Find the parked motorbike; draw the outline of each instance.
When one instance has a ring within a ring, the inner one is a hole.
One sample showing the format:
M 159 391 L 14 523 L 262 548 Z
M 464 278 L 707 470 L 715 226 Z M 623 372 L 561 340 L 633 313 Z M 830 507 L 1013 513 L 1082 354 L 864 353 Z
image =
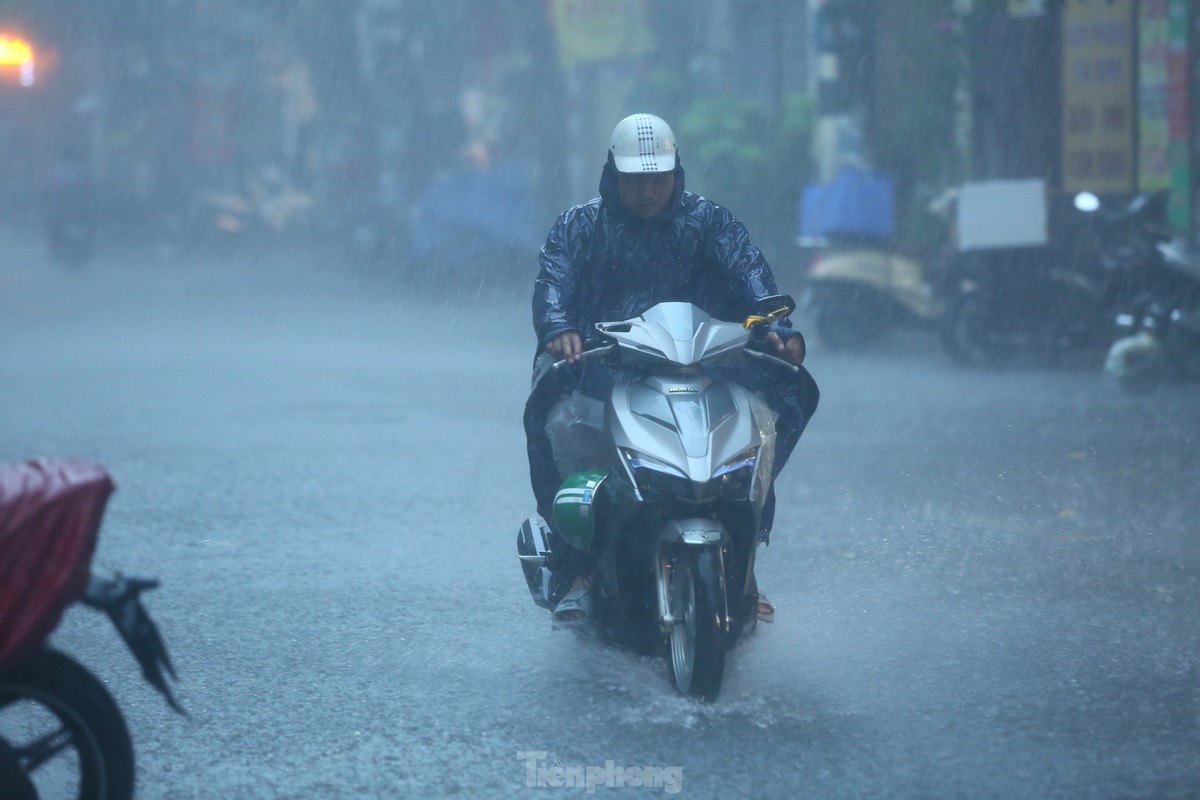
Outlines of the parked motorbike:
M 890 175 L 846 165 L 830 183 L 805 186 L 797 245 L 812 254 L 806 264 L 804 306 L 814 317 L 815 329 L 822 342 L 830 348 L 848 350 L 869 346 L 900 327 L 929 327 L 943 315 L 943 304 L 931 285 L 923 261 L 897 252 L 894 246 L 894 189 Z
M 201 237 L 270 238 L 292 234 L 311 225 L 314 202 L 311 194 L 295 187 L 279 167 L 268 166 L 247 178 L 240 189 L 231 191 L 210 190 L 199 192 L 191 212 L 196 233 Z
M 833 349 L 855 349 L 875 343 L 898 327 L 928 327 L 936 323 L 944 313 L 943 302 L 926 279 L 924 267 L 920 262 L 879 245 L 848 243 L 829 243 L 817 250 L 807 265 L 805 305 L 814 315 L 815 329 L 822 342 Z
M 1200 252 L 1178 238 L 1157 243 L 1153 255 L 1140 263 L 1138 289 L 1118 311 L 1115 318 L 1117 335 L 1108 352 L 1104 370 L 1131 392 L 1153 389 L 1166 379 L 1200 379 Z
M 794 311 L 794 300 L 780 295 L 763 302 L 762 313 L 741 323 L 719 322 L 688 302 L 659 303 L 635 319 L 595 324 L 599 340 L 583 354 L 600 358 L 619 375 L 601 412 L 564 429 L 554 445 L 556 463 L 563 464 L 560 452 L 582 453 L 554 498 L 555 538 L 542 517 L 527 518 L 517 537 L 517 553 L 534 603 L 552 610 L 568 588 L 554 576 L 559 562 L 550 542 L 562 541 L 591 554 L 595 567 L 589 625 L 604 639 L 645 655 L 669 657 L 672 679 L 679 692 L 710 702 L 720 693 L 728 651 L 758 623 L 754 566 L 759 521 L 770 486 L 775 446 L 774 415 L 760 396 L 731 380 L 710 378 L 707 369 L 759 360 L 794 372 L 799 368 L 753 348 L 767 325 Z
M 1023 355 L 1053 360 L 1072 354 L 1094 353 L 1098 360 L 1111 339 L 1113 313 L 1130 291 L 1130 275 L 1110 253 L 1130 240 L 1131 232 L 1146 230 L 1162 213 L 1161 199 L 1154 195 L 1140 195 L 1127 205 L 1114 210 L 1103 209 L 1092 194 L 1083 193 L 1073 198 L 1073 207 L 1053 219 L 1054 236 L 1042 246 L 994 247 L 958 251 L 951 259 L 941 342 L 957 362 L 974 365 L 1001 365 Z
M 78 798 L 82 800 L 120 800 L 133 797 L 135 781 L 134 752 L 128 728 L 114 699 L 94 673 L 46 641 L 68 607 L 77 602 L 106 613 L 140 666 L 144 678 L 162 694 L 171 708 L 181 713 L 163 674 L 175 675 L 160 634 L 140 600 L 141 593 L 158 585 L 155 579 L 118 575 L 102 576 L 91 573 L 90 564 L 106 502 L 115 486 L 103 468 L 85 461 L 45 459 L 0 467 L 0 797 L 4 800 L 37 800 L 41 798 Z

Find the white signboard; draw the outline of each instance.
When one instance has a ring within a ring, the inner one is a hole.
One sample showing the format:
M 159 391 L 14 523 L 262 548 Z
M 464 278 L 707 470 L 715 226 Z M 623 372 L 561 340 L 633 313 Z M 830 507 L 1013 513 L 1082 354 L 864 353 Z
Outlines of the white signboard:
M 957 206 L 957 222 L 958 244 L 960 250 L 1036 246 L 1044 245 L 1047 241 L 1047 215 L 1045 182 L 1039 179 L 1022 180 L 1000 180 L 968 183 L 961 186 Z

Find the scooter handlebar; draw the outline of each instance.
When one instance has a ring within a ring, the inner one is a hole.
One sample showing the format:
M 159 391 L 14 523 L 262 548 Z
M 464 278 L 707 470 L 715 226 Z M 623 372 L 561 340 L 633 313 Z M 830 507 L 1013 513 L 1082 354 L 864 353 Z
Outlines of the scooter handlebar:
M 606 354 L 616 349 L 617 345 L 615 343 L 582 351 L 580 354 L 581 359 L 596 355 Z M 550 369 L 555 371 L 562 367 L 571 363 L 567 358 L 554 362 Z
M 800 367 L 780 358 L 747 347 L 743 352 L 748 356 L 774 364 L 795 374 L 799 373 Z M 618 346 L 614 343 L 603 346 L 582 351 L 580 355 L 581 359 L 589 357 L 609 353 Z M 550 369 L 554 371 L 571 363 L 567 358 L 554 362 Z
M 748 348 L 744 352 L 751 357 L 773 363 L 788 370 L 794 374 L 799 374 L 800 367 L 785 360 L 772 355 Z

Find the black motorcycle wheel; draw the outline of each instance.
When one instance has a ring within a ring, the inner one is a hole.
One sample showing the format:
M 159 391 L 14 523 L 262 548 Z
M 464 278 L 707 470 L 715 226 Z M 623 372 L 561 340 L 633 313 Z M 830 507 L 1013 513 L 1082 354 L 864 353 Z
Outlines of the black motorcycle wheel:
M 70 780 L 70 790 L 80 800 L 127 800 L 133 797 L 135 775 L 132 742 L 122 714 L 103 684 L 85 668 L 65 654 L 46 648 L 21 665 L 0 676 L 0 782 L 0 797 L 4 800 L 30 800 L 65 796 L 59 784 L 42 785 L 47 780 Z
M 670 594 L 672 616 L 677 619 L 670 635 L 672 673 L 674 682 L 681 693 L 708 702 L 716 701 L 722 685 L 727 649 L 728 620 L 724 577 L 722 572 L 720 554 L 715 548 L 686 546 L 672 562 Z
M 1010 361 L 1015 354 L 1015 348 L 998 333 L 999 323 L 993 317 L 993 312 L 983 298 L 973 295 L 966 295 L 958 300 L 949 310 L 943 322 L 941 339 L 946 351 L 956 363 L 972 366 L 1000 366 Z

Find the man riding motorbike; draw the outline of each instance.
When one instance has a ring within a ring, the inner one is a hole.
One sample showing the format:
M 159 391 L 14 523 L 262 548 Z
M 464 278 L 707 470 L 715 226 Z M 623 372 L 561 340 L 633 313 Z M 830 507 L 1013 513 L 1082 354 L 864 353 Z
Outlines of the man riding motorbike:
M 552 526 L 552 502 L 562 479 L 546 427 L 556 405 L 574 392 L 599 400 L 606 396 L 613 374 L 596 360 L 583 360 L 582 353 L 596 322 L 629 319 L 664 301 L 692 302 L 717 319 L 740 320 L 754 313 L 760 300 L 779 293 L 771 269 L 745 228 L 728 210 L 687 190 L 673 131 L 660 117 L 642 113 L 625 118 L 615 126 L 597 198 L 566 210 L 554 224 L 540 253 L 540 269 L 533 292 L 533 321 L 540 345 L 534 368 L 535 382 L 524 415 L 531 480 L 540 515 Z M 774 480 L 816 409 L 819 394 L 815 381 L 802 366 L 791 379 L 781 379 L 773 372 L 738 371 L 737 381 L 761 393 L 778 418 Z M 559 554 L 556 575 L 572 584 L 553 612 L 556 626 L 581 623 L 590 612 L 589 554 L 565 545 L 553 549 Z M 773 324 L 766 338 L 778 356 L 799 367 L 805 356 L 804 338 L 785 321 Z M 763 510 L 760 542 L 768 542 L 774 514 L 774 483 Z M 759 617 L 770 622 L 774 608 L 760 594 Z M 571 367 L 546 375 L 548 367 L 561 359 Z

